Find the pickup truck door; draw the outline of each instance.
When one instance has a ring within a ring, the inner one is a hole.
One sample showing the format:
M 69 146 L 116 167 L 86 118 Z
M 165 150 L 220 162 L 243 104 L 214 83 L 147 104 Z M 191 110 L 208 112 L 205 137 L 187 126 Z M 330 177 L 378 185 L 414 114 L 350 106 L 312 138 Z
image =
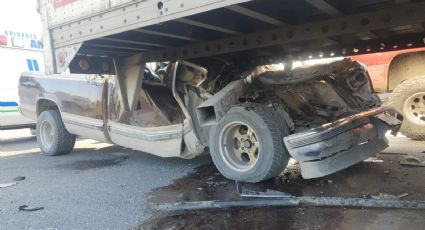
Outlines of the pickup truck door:
M 171 88 L 160 82 L 156 81 L 145 80 L 139 84 L 136 96 L 135 107 L 131 109 L 125 108 L 125 100 L 119 89 L 118 84 L 114 81 L 109 81 L 109 112 L 108 131 L 111 141 L 116 144 L 157 155 L 163 157 L 179 157 L 181 153 L 183 130 L 182 114 L 180 108 L 172 94 Z
M 38 99 L 46 98 L 55 101 L 59 107 L 64 124 L 69 132 L 77 135 L 94 139 L 99 141 L 103 141 L 107 142 L 108 140 L 103 129 L 104 116 L 103 113 L 103 104 L 107 98 L 103 96 L 106 85 L 105 84 L 105 80 L 96 75 L 84 74 L 61 74 L 40 78 L 39 80 L 43 87 L 43 95 Z

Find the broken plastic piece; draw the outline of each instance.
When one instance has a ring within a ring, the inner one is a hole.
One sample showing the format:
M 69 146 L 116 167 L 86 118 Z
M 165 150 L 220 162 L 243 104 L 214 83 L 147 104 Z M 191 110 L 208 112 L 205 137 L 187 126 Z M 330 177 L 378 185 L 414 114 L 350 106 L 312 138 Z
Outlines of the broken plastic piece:
M 25 176 L 17 176 L 19 177 L 15 177 L 14 180 L 15 181 L 20 181 L 25 180 Z
M 30 208 L 29 209 L 27 205 L 21 205 L 23 206 L 19 206 L 18 210 L 21 211 L 37 211 L 45 209 L 43 208 L 45 207 L 40 207 Z
M 416 166 L 425 167 L 425 160 L 423 163 L 419 158 L 411 156 L 406 156 L 401 162 L 400 160 L 400 164 L 403 165 L 412 166 Z

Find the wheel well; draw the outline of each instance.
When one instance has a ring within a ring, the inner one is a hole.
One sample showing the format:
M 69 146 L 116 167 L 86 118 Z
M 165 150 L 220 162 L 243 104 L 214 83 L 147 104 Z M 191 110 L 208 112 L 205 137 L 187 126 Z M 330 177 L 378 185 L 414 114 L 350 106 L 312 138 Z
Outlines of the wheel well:
M 392 60 L 389 66 L 388 71 L 388 79 L 387 90 L 392 91 L 396 87 L 402 82 L 408 79 L 414 78 L 416 77 L 425 75 L 425 51 L 419 51 L 417 52 L 405 53 L 395 56 Z
M 59 110 L 59 109 L 56 103 L 50 100 L 46 99 L 41 99 L 37 101 L 37 118 L 43 111 L 50 110 Z

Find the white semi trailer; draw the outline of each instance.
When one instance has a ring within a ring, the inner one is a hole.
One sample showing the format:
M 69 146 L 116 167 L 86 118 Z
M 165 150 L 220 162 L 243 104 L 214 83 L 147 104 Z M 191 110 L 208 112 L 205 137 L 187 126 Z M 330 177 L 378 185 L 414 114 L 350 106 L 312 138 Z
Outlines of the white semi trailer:
M 57 155 L 72 151 L 76 134 L 129 147 L 165 157 L 191 158 L 209 150 L 215 164 L 223 175 L 232 179 L 251 182 L 257 182 L 278 175 L 286 166 L 290 156 L 300 162 L 302 176 L 306 178 L 320 177 L 350 166 L 386 148 L 385 130 L 391 129 L 396 133 L 399 123 L 392 108 L 380 107 L 380 101 L 372 92 L 369 76 L 361 64 L 347 60 L 306 69 L 277 68 L 290 60 L 340 56 L 423 46 L 425 14 L 425 2 L 370 0 L 353 1 L 331 0 L 202 0 L 143 0 L 60 0 L 54 1 L 40 0 L 39 9 L 43 24 L 46 72 L 47 76 L 40 79 L 37 74 L 23 73 L 20 83 L 20 97 L 24 115 L 37 120 L 37 137 L 44 154 Z

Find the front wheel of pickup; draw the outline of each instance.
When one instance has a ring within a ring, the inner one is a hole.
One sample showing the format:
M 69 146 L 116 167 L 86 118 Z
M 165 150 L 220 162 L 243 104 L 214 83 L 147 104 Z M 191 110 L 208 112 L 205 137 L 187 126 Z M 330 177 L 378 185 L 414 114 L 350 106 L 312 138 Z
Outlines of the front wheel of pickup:
M 278 175 L 283 171 L 287 164 L 289 159 L 289 155 L 283 143 L 283 137 L 289 133 L 288 128 L 283 126 L 276 111 L 269 107 L 258 104 L 248 104 L 232 107 L 213 129 L 210 134 L 210 150 L 213 161 L 218 170 L 227 178 L 235 180 L 254 183 L 262 181 Z
M 419 77 L 406 80 L 396 87 L 390 96 L 388 100 L 387 104 L 394 107 L 396 109 L 402 114 L 404 118 L 401 127 L 400 132 L 404 135 L 412 139 L 417 140 L 425 140 L 425 77 Z
M 37 121 L 36 131 L 37 135 L 37 142 L 40 148 L 43 155 L 53 156 L 58 155 L 62 155 L 71 152 L 74 147 L 76 136 L 69 133 L 65 128 L 58 110 L 48 110 L 41 113 Z

